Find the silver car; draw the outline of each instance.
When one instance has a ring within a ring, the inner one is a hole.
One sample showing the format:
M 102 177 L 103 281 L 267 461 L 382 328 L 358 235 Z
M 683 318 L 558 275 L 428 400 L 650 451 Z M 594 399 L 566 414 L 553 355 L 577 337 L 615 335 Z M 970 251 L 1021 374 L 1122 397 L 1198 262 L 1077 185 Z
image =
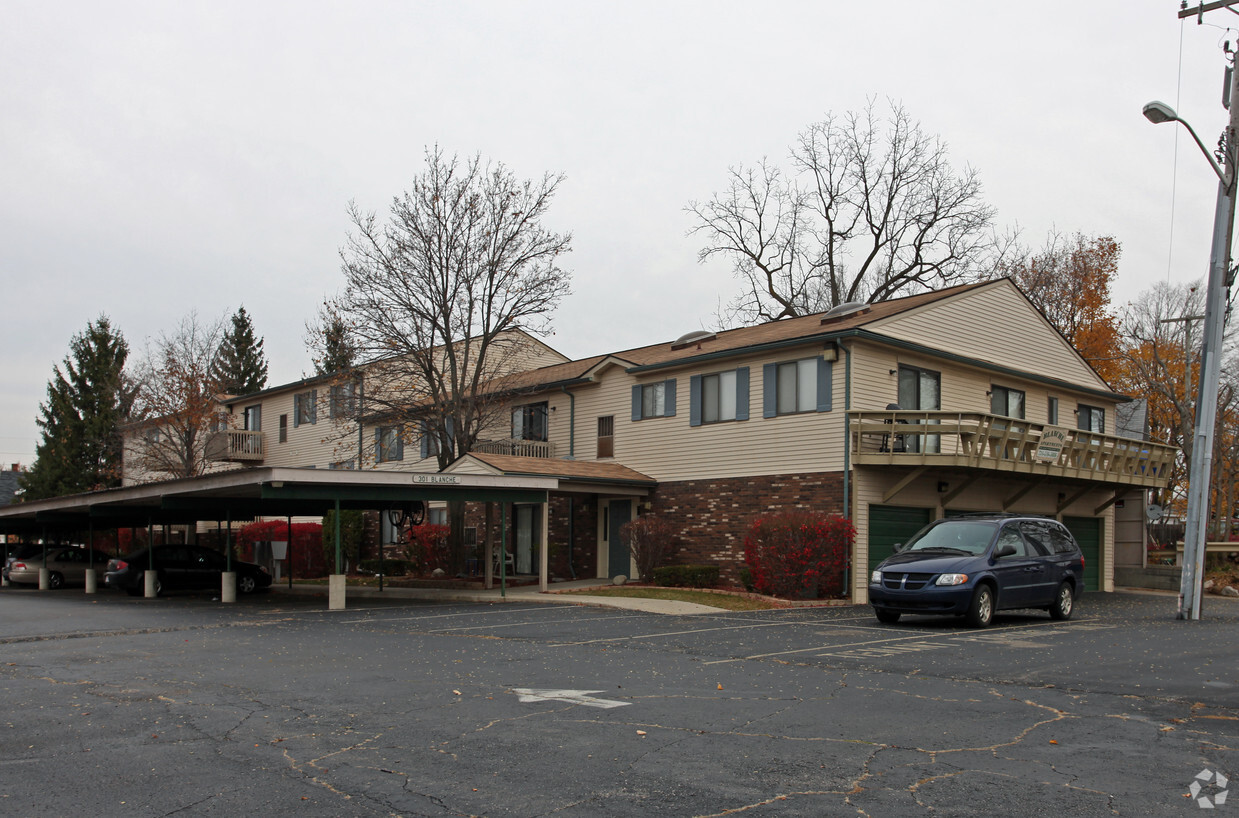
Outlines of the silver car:
M 67 586 L 85 586 L 85 572 L 92 566 L 92 551 L 78 546 L 48 546 L 46 566 L 49 570 L 49 588 L 56 589 Z M 42 548 L 32 555 L 13 560 L 8 567 L 8 578 L 11 583 L 37 585 L 39 580 L 39 570 L 45 566 Z M 110 556 L 96 549 L 93 553 L 93 567 L 101 576 Z

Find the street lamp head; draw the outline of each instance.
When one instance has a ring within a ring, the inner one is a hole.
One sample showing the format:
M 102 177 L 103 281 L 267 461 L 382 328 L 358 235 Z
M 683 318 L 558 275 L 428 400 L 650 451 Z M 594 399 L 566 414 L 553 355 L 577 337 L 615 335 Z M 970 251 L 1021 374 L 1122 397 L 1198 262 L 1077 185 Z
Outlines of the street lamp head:
M 1158 101 L 1153 101 L 1146 104 L 1143 108 L 1143 114 L 1151 123 L 1158 124 L 1174 121 L 1179 121 L 1179 117 L 1172 107 L 1162 102 Z

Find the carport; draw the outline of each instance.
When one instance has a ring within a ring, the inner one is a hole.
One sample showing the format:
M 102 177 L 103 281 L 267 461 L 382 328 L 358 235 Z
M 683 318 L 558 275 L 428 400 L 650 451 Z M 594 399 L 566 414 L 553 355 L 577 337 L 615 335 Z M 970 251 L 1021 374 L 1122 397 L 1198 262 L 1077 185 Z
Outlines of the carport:
M 543 505 L 543 541 L 547 542 L 547 505 L 550 492 L 557 490 L 560 481 L 556 477 L 328 470 L 296 468 L 257 467 L 216 473 L 193 478 L 146 484 L 30 502 L 0 509 L 0 533 L 41 537 L 46 544 L 49 532 L 79 531 L 196 524 L 203 521 L 225 523 L 230 546 L 232 521 L 260 518 L 322 516 L 325 512 L 342 510 L 409 511 L 415 504 L 433 501 L 466 501 L 492 503 L 537 503 Z M 337 529 L 335 573 L 330 577 L 329 604 L 332 609 L 344 608 L 344 577 L 341 571 L 340 539 Z M 540 556 L 540 588 L 545 591 L 549 583 L 548 549 L 542 548 Z M 493 538 L 488 530 L 485 545 L 487 586 L 491 581 Z M 228 588 L 230 574 L 226 573 L 220 599 L 235 601 L 235 587 Z M 93 582 L 88 579 L 87 592 L 94 592 Z M 231 547 L 225 547 L 226 556 L 231 563 Z

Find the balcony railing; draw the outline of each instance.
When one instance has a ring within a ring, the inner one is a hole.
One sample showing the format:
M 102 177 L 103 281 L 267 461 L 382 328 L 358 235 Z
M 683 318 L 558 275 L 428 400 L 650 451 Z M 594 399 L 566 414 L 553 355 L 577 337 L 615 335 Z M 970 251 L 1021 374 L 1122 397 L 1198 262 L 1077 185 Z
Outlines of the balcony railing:
M 224 430 L 215 433 L 207 439 L 205 454 L 207 460 L 218 462 L 262 462 L 265 457 L 265 445 L 264 436 L 261 431 L 231 430 Z
M 987 414 L 934 411 L 875 411 L 849 413 L 852 459 L 858 465 L 924 465 L 974 468 L 1150 487 L 1165 487 L 1179 450 L 1168 445 Z
M 547 441 L 542 441 L 515 439 L 476 441 L 472 450 L 479 453 L 499 454 L 541 458 L 555 458 L 555 452 L 554 445 Z

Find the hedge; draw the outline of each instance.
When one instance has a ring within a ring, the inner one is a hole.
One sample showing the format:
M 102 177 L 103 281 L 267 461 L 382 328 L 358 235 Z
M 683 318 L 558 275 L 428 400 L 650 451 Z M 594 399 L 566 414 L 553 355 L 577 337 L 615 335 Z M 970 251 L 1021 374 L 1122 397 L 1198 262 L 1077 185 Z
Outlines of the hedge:
M 679 587 L 702 588 L 712 587 L 718 584 L 720 570 L 717 565 L 673 565 L 658 568 L 653 571 L 653 580 L 656 585 L 666 587 Z

